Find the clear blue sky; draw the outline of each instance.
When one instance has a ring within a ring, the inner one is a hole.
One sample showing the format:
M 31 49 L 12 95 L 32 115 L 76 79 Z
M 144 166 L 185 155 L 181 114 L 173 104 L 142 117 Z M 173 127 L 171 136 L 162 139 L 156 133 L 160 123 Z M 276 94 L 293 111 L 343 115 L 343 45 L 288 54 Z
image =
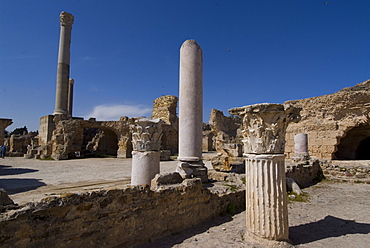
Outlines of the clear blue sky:
M 287 100 L 304 98 L 328 94 L 370 79 L 370 0 L 364 0 L 232 0 L 224 1 L 186 0 L 149 0 L 145 1 L 93 0 L 0 0 L 0 95 L 1 103 L 0 118 L 12 118 L 15 123 L 6 129 L 10 131 L 26 125 L 30 131 L 38 129 L 40 117 L 53 113 L 55 104 L 56 69 L 60 27 L 59 13 L 65 11 L 73 14 L 75 18 L 72 32 L 70 77 L 75 80 L 73 115 L 87 118 L 93 116 L 100 120 L 117 120 L 119 116 L 150 116 L 153 100 L 163 95 L 178 95 L 179 48 L 186 39 L 195 39 L 203 51 L 204 121 L 208 122 L 210 110 L 214 108 L 221 110 L 227 115 L 227 109 L 261 102 L 282 103 Z

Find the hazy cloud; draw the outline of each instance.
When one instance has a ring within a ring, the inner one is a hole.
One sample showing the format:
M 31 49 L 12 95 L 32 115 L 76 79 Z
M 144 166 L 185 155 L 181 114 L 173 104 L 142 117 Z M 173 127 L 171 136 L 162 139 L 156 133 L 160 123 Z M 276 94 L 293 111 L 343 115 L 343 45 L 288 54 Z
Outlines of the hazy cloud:
M 95 118 L 98 120 L 120 120 L 118 119 L 122 116 L 136 117 L 145 116 L 148 114 L 151 114 L 152 109 L 150 108 L 145 107 L 141 105 L 99 105 L 94 107 L 93 111 L 84 118 L 87 119 L 91 117 Z

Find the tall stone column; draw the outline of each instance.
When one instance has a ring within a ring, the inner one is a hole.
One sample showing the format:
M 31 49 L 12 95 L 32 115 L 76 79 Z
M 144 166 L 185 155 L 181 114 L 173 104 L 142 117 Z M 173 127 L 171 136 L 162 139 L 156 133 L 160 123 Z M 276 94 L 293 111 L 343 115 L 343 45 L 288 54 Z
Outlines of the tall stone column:
M 74 80 L 70 78 L 69 80 L 68 89 L 68 115 L 72 117 L 73 103 L 73 94 L 74 84 Z
M 285 163 L 285 157 L 284 153 L 286 128 L 289 122 L 297 122 L 301 119 L 299 113 L 301 109 L 292 107 L 288 105 L 264 103 L 235 108 L 229 110 L 230 114 L 240 116 L 243 120 L 243 138 L 244 149 L 243 154 L 245 158 L 246 166 L 246 201 L 247 237 L 251 240 L 274 245 L 275 241 L 288 241 L 289 236 L 288 216 L 286 194 Z
M 60 37 L 58 57 L 58 63 L 56 85 L 56 92 L 55 107 L 54 114 L 68 114 L 68 91 L 69 83 L 70 61 L 70 51 L 71 35 L 72 25 L 74 21 L 74 17 L 72 14 L 65 12 L 61 12 L 60 17 Z
M 149 119 L 143 118 L 135 121 L 134 125 L 131 125 L 132 137 L 133 150 L 132 155 L 132 162 L 131 185 L 150 185 L 151 181 L 155 176 L 156 174 L 160 173 L 160 149 L 162 133 L 162 127 L 161 129 L 162 121 L 159 119 Z
M 202 50 L 195 40 L 186 40 L 182 45 L 180 51 L 180 79 L 179 106 L 179 154 L 178 158 L 179 162 L 177 170 L 183 177 L 187 178 L 196 177 L 200 178 L 204 182 L 208 181 L 207 169 L 201 159 L 202 155 L 202 135 L 203 113 L 203 70 L 202 65 L 203 61 L 202 56 Z

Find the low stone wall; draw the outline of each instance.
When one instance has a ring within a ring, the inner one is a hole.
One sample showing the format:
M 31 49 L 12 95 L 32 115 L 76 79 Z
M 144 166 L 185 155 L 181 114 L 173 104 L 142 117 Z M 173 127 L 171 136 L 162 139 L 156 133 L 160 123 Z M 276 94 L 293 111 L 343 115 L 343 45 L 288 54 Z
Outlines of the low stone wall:
M 245 207 L 245 186 L 237 186 L 232 182 L 214 182 L 208 185 L 202 185 L 199 179 L 187 179 L 180 184 L 161 186 L 152 191 L 149 187 L 139 186 L 135 187 L 129 186 L 123 189 L 116 189 L 77 194 L 67 194 L 57 197 L 47 198 L 38 203 L 30 203 L 16 210 L 9 210 L 0 215 L 0 247 L 131 247 L 149 242 L 153 239 L 166 235 L 177 232 L 215 217 L 232 209 Z
M 310 186 L 319 181 L 323 178 L 322 174 L 323 175 L 321 167 L 321 162 L 318 160 L 311 160 L 306 163 L 307 164 L 300 163 L 296 164 L 292 163 L 287 163 L 286 168 L 286 177 L 291 178 L 293 178 L 295 181 L 301 188 Z
M 368 166 L 356 165 L 357 166 L 349 165 L 345 165 L 342 163 L 338 163 L 334 161 L 330 162 L 332 163 L 323 163 L 322 166 L 323 173 L 325 178 L 334 181 L 344 182 L 359 183 L 366 183 L 370 184 L 370 167 Z

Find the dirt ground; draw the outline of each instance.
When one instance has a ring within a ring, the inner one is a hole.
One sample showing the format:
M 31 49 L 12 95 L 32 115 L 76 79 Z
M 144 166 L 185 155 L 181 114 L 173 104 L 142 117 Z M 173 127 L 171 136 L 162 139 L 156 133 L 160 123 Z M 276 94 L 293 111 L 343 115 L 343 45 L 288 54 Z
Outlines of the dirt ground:
M 362 184 L 336 183 L 325 181 L 303 190 L 309 197 L 307 202 L 292 202 L 288 204 L 289 212 L 290 241 L 295 247 L 310 248 L 370 247 L 370 184 Z M 6 189 L 11 197 L 16 203 L 21 204 L 31 201 L 37 201 L 47 196 L 60 194 L 68 192 L 77 192 L 116 187 L 122 186 L 129 183 L 131 170 L 131 159 L 116 159 L 112 158 L 96 159 L 83 159 L 63 161 L 46 161 L 18 158 L 6 158 L 0 160 L 0 188 Z M 222 247 L 253 247 L 260 248 L 265 246 L 250 243 L 245 240 L 245 211 L 232 215 L 221 216 L 205 223 L 154 241 L 144 247 L 158 248 L 181 247 L 203 247 L 207 248 Z M 173 161 L 161 162 L 161 173 L 174 171 L 177 163 Z M 210 162 L 206 162 L 207 167 L 211 169 Z

